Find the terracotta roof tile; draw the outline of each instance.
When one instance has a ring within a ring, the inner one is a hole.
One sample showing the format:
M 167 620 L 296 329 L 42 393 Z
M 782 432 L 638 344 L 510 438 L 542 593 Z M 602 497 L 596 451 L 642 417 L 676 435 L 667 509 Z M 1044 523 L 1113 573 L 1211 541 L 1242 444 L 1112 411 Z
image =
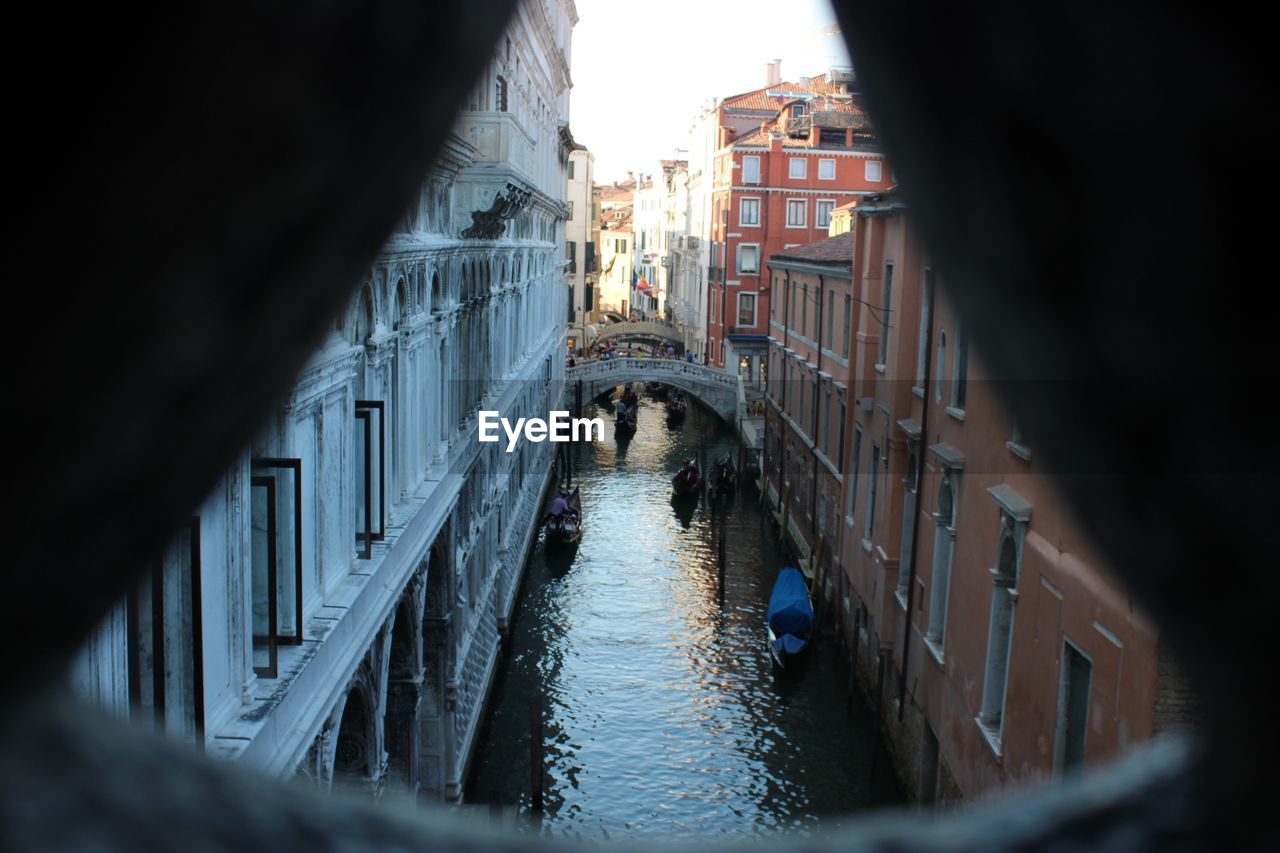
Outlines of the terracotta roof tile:
M 767 86 L 724 98 L 720 106 L 725 109 L 733 111 L 751 111 L 776 112 L 786 103 L 798 97 L 841 94 L 842 90 L 840 85 L 828 82 L 826 74 L 811 77 L 807 86 L 794 81 L 785 81 L 773 86 Z
M 597 185 L 597 188 L 600 192 L 602 201 L 607 202 L 626 201 L 630 201 L 637 184 L 633 179 L 628 181 L 616 182 L 611 184 Z
M 854 232 L 850 231 L 839 235 L 774 253 L 770 259 L 852 264 L 854 241 Z

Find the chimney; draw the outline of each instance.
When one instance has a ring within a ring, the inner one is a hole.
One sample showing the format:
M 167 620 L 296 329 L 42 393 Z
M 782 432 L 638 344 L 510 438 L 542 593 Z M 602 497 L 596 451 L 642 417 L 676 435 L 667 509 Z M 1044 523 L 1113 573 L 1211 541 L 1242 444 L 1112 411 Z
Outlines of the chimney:
M 807 89 L 811 86 L 811 77 L 804 76 L 797 79 L 802 88 Z
M 781 81 L 780 71 L 781 59 L 775 59 L 766 63 L 766 77 L 765 86 L 770 87 L 777 86 Z

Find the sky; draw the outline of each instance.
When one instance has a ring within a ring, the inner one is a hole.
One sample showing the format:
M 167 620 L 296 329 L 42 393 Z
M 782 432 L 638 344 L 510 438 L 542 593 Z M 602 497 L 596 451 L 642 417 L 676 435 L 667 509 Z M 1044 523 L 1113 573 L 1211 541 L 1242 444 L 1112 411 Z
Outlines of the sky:
M 676 149 L 684 147 L 692 120 L 709 100 L 763 87 L 766 61 L 780 58 L 783 81 L 824 73 L 833 65 L 849 65 L 848 55 L 835 23 L 829 0 L 737 0 L 727 3 L 704 0 L 575 0 L 580 20 L 572 35 L 570 126 L 576 141 L 590 148 L 596 159 L 596 182 L 603 183 L 622 178 L 628 170 L 653 172 L 659 159 L 674 158 Z

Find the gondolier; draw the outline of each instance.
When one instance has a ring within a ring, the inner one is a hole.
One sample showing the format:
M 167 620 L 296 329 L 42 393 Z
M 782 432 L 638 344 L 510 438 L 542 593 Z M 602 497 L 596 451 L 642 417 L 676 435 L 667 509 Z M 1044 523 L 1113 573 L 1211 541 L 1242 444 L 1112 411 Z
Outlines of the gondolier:
M 573 492 L 567 496 L 558 492 L 551 502 L 544 518 L 548 546 L 569 546 L 577 544 L 582 535 L 581 502 L 580 488 L 575 488 Z
M 702 484 L 701 473 L 698 466 L 696 458 L 690 458 L 672 479 L 673 489 L 677 496 L 697 495 Z

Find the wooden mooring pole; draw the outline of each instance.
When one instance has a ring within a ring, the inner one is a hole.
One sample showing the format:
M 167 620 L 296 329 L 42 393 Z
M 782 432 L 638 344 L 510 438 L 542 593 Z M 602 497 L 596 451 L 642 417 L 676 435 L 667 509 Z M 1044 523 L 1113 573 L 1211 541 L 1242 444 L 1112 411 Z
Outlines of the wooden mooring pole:
M 855 681 L 856 677 L 857 660 L 859 649 L 859 641 L 863 609 L 859 606 L 855 613 L 854 623 L 851 641 L 850 664 L 846 692 L 846 716 L 851 715 L 852 711 L 856 685 Z
M 827 539 L 825 535 L 819 539 L 816 548 L 811 555 L 813 562 L 814 575 L 810 587 L 810 595 L 813 600 L 815 632 L 825 613 L 824 563 L 827 544 Z
M 705 505 L 708 495 L 709 471 L 707 465 L 708 453 L 706 444 L 704 443 L 701 448 L 700 453 L 701 497 Z
M 886 668 L 886 657 L 884 649 L 879 649 L 877 653 L 877 684 L 874 709 L 872 714 L 871 751 L 869 766 L 869 787 L 873 792 L 876 775 L 880 742 L 880 734 L 882 705 Z
M 489 792 L 489 817 L 491 825 L 499 825 L 501 822 L 502 812 L 501 791 L 492 788 Z

